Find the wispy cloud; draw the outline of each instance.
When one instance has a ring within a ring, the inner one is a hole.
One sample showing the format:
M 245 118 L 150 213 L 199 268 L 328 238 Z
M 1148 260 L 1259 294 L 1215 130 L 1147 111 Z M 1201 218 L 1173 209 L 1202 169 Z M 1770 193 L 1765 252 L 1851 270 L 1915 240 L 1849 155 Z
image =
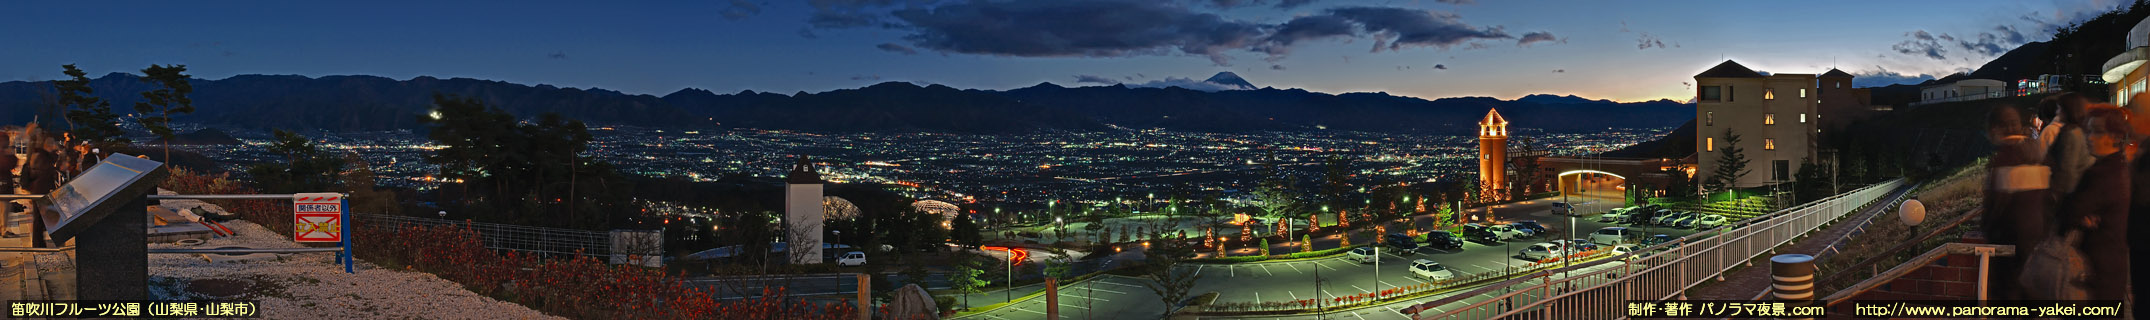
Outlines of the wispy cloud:
M 914 49 L 903 45 L 892 43 L 884 43 L 874 46 L 877 48 L 885 51 L 901 53 L 905 55 L 913 55 L 918 52 Z
M 1075 75 L 1076 81 L 1078 83 L 1088 83 L 1111 84 L 1117 84 L 1121 82 L 1107 78 L 1091 75 Z

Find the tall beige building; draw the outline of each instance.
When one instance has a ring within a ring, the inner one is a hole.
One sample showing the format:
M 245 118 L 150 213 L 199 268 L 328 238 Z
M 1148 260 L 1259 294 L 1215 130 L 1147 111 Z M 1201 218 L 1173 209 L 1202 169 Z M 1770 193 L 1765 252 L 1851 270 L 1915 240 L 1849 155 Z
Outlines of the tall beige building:
M 1707 182 L 1716 172 L 1719 162 L 1733 146 L 1727 137 L 1728 132 L 1740 137 L 1737 147 L 1747 162 L 1748 173 L 1733 182 L 1735 187 L 1754 187 L 1791 181 L 1801 160 L 1817 157 L 1816 138 L 1820 128 L 1817 116 L 1820 78 L 1812 74 L 1777 74 L 1765 75 L 1728 60 L 1695 76 L 1697 89 L 1696 104 L 1698 179 Z

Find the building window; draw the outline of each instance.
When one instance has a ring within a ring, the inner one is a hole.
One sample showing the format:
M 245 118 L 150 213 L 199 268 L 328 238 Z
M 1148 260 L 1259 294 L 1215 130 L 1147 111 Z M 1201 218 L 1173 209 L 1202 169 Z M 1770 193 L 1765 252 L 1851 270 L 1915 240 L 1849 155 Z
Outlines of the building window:
M 1728 102 L 1732 102 L 1736 100 L 1735 86 L 1724 86 L 1724 101 Z
M 1769 114 L 1765 114 L 1764 124 L 1767 125 L 1772 125 L 1775 123 L 1774 118 L 1774 114 L 1772 113 L 1767 113 Z
M 1806 123 L 1807 119 L 1806 114 L 1802 113 L 1800 115 L 1800 123 Z M 1816 116 L 1819 117 L 1819 115 Z
M 1705 126 L 1713 126 L 1714 121 L 1713 120 L 1714 116 L 1714 112 L 1705 112 Z
M 1799 88 L 1799 97 L 1802 98 L 1807 98 L 1807 91 L 1805 88 L 1801 88 L 1800 90 Z
M 1714 137 L 1710 138 L 1705 138 L 1706 146 L 1706 151 L 1714 152 Z
M 1774 138 L 1765 138 L 1765 150 L 1775 150 L 1776 148 L 1774 144 Z
M 1790 166 L 1788 160 L 1773 160 L 1773 165 L 1772 176 L 1773 180 L 1782 181 L 1789 180 L 1790 174 Z
M 1766 100 L 1774 100 L 1774 88 L 1765 88 L 1764 97 L 1762 97 Z
M 1835 88 L 1842 88 L 1842 82 L 1834 82 L 1835 84 Z
M 1721 87 L 1715 86 L 1700 86 L 1698 94 L 1698 100 L 1703 101 L 1709 101 L 1713 102 L 1722 100 Z

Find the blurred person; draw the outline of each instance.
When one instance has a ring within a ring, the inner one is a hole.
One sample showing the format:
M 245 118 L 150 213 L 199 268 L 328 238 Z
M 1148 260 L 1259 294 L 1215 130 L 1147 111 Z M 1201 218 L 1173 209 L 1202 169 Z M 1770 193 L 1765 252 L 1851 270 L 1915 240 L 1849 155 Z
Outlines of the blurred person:
M 2096 281 L 2086 282 L 2087 298 L 2095 300 L 2125 300 L 2130 276 L 2126 230 L 2131 195 L 2130 150 L 2133 143 L 2129 111 L 2106 103 L 2084 106 L 2086 117 L 2074 123 L 2081 127 L 2094 163 L 2083 172 L 2079 186 L 2063 200 L 2063 208 L 2055 221 L 2064 232 L 2081 233 L 2082 241 L 2076 244 L 2088 264 L 2088 274 L 2095 275 Z
M 49 194 L 58 187 L 58 153 L 59 147 L 56 142 L 44 139 L 32 140 L 32 150 L 22 170 L 21 179 L 22 188 L 30 194 Z M 45 247 L 44 237 L 34 235 L 41 234 L 44 224 L 43 220 L 49 200 L 33 202 L 30 212 L 33 220 L 33 245 L 39 247 Z
M 12 135 L 7 131 L 0 131 L 0 145 L 4 145 L 9 150 L 0 153 L 0 194 L 16 194 L 16 178 L 14 172 L 20 161 L 14 153 Z M 12 220 L 14 201 L 0 201 L 0 218 L 0 237 L 9 238 L 17 238 L 23 236 L 12 232 Z
M 2061 95 L 2054 95 L 2041 99 L 2033 111 L 2036 116 L 2032 119 L 2033 129 L 2030 136 L 2039 141 L 2038 149 L 2043 156 L 2046 147 L 2051 146 L 2052 140 L 2060 126 L 2054 126 L 2058 114 Z
M 76 175 L 79 175 L 83 172 L 87 171 L 100 162 L 102 157 L 98 154 L 98 150 L 93 148 L 87 141 L 73 146 L 79 156 L 77 159 L 77 170 Z
M 2018 256 L 2031 256 L 2030 251 L 2046 232 L 2047 204 L 2046 191 L 2050 175 L 2049 168 L 2043 165 L 2039 142 L 2030 136 L 2037 128 L 2025 125 L 2024 118 L 2017 108 L 2004 106 L 1996 108 L 1989 114 L 1988 125 L 1989 138 L 1995 147 L 1995 153 L 1987 162 L 1988 185 L 1981 226 L 1981 230 L 1990 244 L 2016 246 Z M 1997 300 L 2017 300 L 2025 298 L 2014 280 L 2020 276 L 2023 259 L 2003 259 L 1994 261 L 1992 277 L 2002 281 L 1993 281 L 1991 290 Z
M 2062 93 L 2056 97 L 2056 115 L 2043 131 L 2046 136 L 2044 163 L 2053 170 L 2050 188 L 2053 199 L 2058 199 L 2072 193 L 2079 184 L 2082 175 L 2096 160 L 2092 155 L 2085 134 L 2078 123 L 2087 117 L 2085 108 L 2089 101 L 2074 93 Z

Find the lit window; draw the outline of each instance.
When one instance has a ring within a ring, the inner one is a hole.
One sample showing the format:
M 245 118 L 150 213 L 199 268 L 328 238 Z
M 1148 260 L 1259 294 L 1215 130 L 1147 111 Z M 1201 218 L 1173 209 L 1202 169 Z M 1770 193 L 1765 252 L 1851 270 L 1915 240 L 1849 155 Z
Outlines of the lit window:
M 1709 151 L 1714 152 L 1714 138 L 1706 138 L 1706 151 Z
M 1774 118 L 1774 114 L 1772 113 L 1768 113 L 1770 114 L 1765 114 L 1764 124 L 1767 125 L 1772 125 L 1775 123 Z
M 1841 88 L 1843 83 L 1841 82 L 1835 82 L 1835 88 Z
M 1802 98 L 1807 98 L 1807 91 L 1805 88 L 1801 88 L 1800 90 L 1799 88 L 1799 97 Z
M 1772 138 L 1765 138 L 1765 150 L 1775 150 L 1776 148 L 1774 144 L 1774 139 Z
M 1774 89 L 1772 88 L 1765 88 L 1765 93 L 1763 98 L 1766 100 L 1773 100 L 1774 98 Z
M 1807 122 L 1807 118 L 1806 114 L 1802 113 L 1800 115 L 1800 123 L 1805 123 Z M 1820 115 L 1816 115 L 1817 118 Z

